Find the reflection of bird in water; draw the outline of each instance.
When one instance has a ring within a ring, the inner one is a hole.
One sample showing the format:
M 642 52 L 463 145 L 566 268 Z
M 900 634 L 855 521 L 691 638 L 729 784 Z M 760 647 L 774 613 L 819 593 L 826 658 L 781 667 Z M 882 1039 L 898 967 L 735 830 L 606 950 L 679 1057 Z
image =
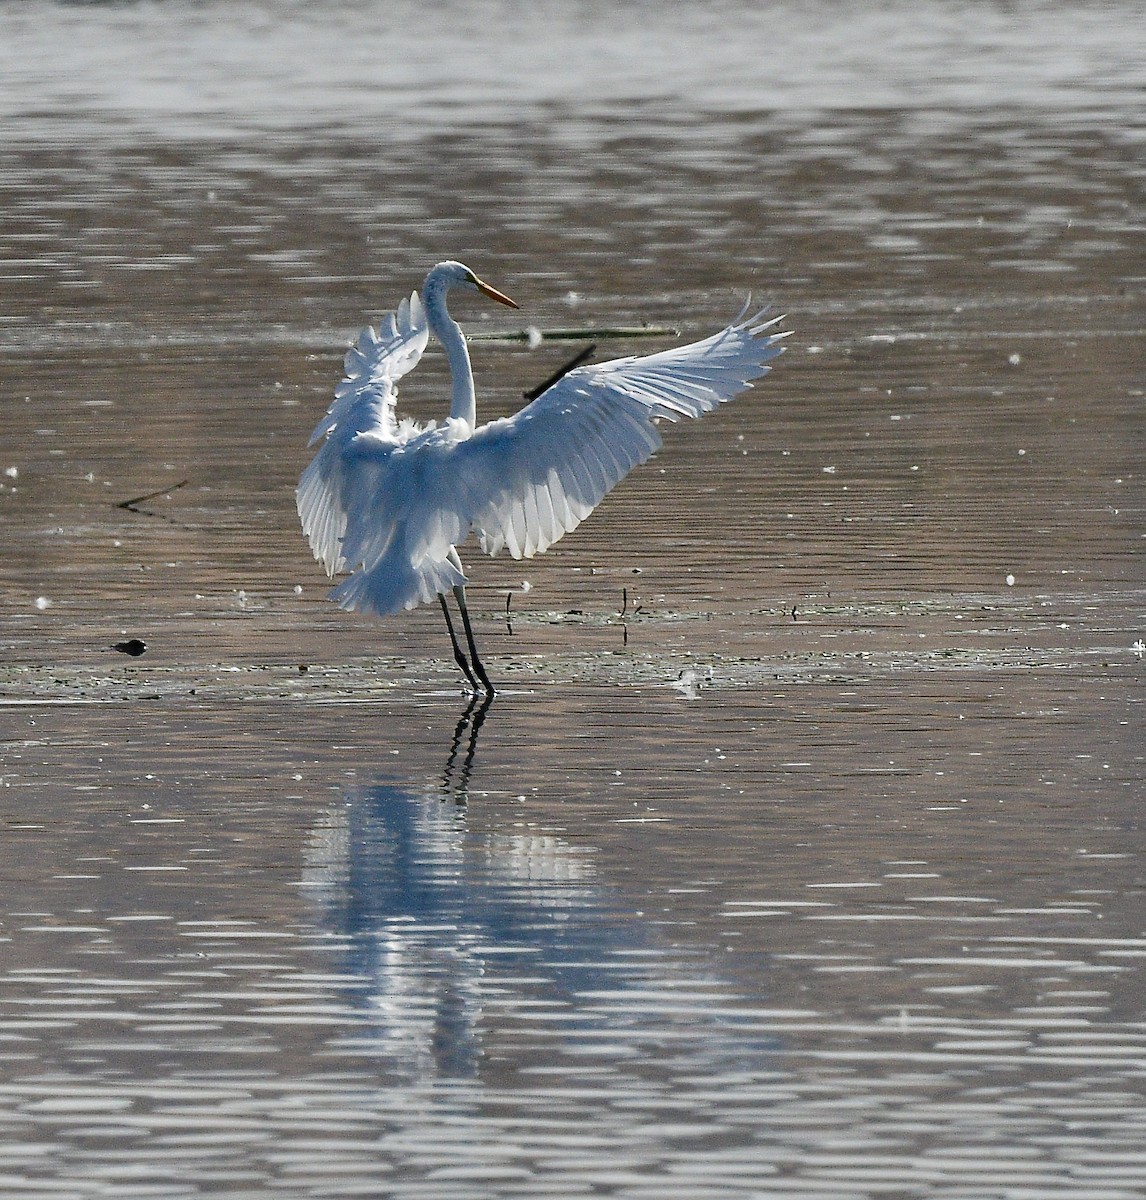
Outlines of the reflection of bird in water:
M 536 968 L 540 954 L 559 961 L 568 957 L 569 916 L 594 901 L 587 889 L 594 873 L 587 854 L 545 833 L 488 834 L 483 840 L 469 836 L 466 825 L 466 792 L 480 730 L 492 699 L 488 696 L 470 703 L 457 725 L 439 786 L 419 789 L 384 781 L 344 791 L 342 801 L 312 833 L 306 875 L 309 896 L 320 905 L 326 927 L 349 941 L 345 973 L 362 981 L 360 1006 L 371 1018 L 365 1044 L 413 1078 L 474 1076 L 481 1053 L 479 1023 L 490 963 L 505 964 L 525 975 Z M 631 930 L 612 924 L 610 937 L 633 942 Z
M 518 1057 L 543 1029 L 573 1056 L 625 1045 L 625 1054 L 652 1053 L 656 1077 L 667 1055 L 744 1065 L 745 1055 L 773 1047 L 735 1029 L 736 1014 L 722 1010 L 733 997 L 725 981 L 709 971 L 705 955 L 667 940 L 599 877 L 594 850 L 523 823 L 515 811 L 509 822 L 470 828 L 464 797 L 487 701 L 469 707 L 459 723 L 441 780 L 426 786 L 393 779 L 348 787 L 311 833 L 304 880 L 324 933 L 346 948 L 338 971 L 363 1023 L 332 1041 L 330 1052 L 373 1056 L 410 1081 L 476 1076 L 486 1047 L 501 1048 Z
M 477 425 L 474 383 L 465 337 L 446 309 L 446 295 L 454 287 L 475 291 L 505 305 L 518 306 L 459 262 L 441 262 L 429 272 L 422 287 L 376 330 L 367 327 L 346 357 L 346 375 L 310 442 L 327 439 L 299 480 L 297 503 L 303 529 L 328 574 L 351 572 L 330 594 L 344 608 L 383 616 L 439 598 L 457 662 L 474 692 L 494 690 L 477 651 L 465 599 L 466 578 L 456 547 L 474 530 L 485 553 L 494 554 L 504 547 L 516 558 L 534 556 L 577 527 L 616 484 L 662 445 L 656 421 L 698 417 L 746 388 L 782 350 L 776 322 L 743 311 L 734 323 L 705 340 L 648 356 L 624 358 L 570 370 L 512 417 Z M 431 332 L 446 350 L 452 379 L 451 414 L 442 424 L 421 425 L 395 417 L 396 383 L 419 362 Z M 470 657 L 460 647 L 445 597 L 453 591 Z

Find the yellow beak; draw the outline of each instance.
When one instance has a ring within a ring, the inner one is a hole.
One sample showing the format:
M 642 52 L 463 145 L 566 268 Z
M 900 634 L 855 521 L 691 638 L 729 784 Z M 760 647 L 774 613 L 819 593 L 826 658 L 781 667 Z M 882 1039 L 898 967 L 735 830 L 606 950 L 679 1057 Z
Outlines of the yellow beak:
M 484 282 L 475 276 L 473 281 L 479 292 L 499 303 L 517 310 L 520 306 L 509 297 Z

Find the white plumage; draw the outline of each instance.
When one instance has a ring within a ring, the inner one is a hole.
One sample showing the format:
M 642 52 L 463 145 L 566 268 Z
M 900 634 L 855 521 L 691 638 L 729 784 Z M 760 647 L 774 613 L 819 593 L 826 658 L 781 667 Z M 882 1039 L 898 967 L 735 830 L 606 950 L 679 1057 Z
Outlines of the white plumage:
M 385 616 L 455 590 L 465 620 L 462 567 L 455 549 L 473 531 L 491 556 L 503 548 L 516 558 L 537 555 L 580 524 L 618 482 L 662 445 L 656 421 L 701 416 L 751 385 L 783 349 L 776 319 L 743 311 L 732 324 L 704 340 L 648 356 L 622 358 L 572 370 L 514 416 L 476 426 L 473 380 L 464 337 L 445 309 L 445 294 L 452 285 L 477 290 L 502 303 L 514 304 L 459 263 L 441 263 L 430 272 L 423 287 L 382 322 L 378 331 L 366 327 L 345 358 L 346 375 L 311 440 L 327 439 L 301 477 L 296 499 L 302 524 L 315 556 L 330 574 L 352 572 L 330 595 L 344 608 Z M 419 362 L 431 332 L 445 345 L 453 379 L 452 414 L 441 424 L 420 425 L 395 417 L 396 382 Z

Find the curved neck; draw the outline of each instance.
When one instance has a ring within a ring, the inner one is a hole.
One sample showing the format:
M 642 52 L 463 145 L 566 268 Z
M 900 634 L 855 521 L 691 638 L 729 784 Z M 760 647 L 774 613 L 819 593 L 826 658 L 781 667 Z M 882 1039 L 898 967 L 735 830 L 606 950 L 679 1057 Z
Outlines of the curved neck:
M 465 339 L 460 327 L 450 317 L 446 308 L 444 289 L 428 288 L 424 291 L 423 300 L 430 330 L 445 349 L 452 378 L 452 396 L 450 417 L 466 422 L 472 432 L 476 425 L 476 401 L 473 375 Z

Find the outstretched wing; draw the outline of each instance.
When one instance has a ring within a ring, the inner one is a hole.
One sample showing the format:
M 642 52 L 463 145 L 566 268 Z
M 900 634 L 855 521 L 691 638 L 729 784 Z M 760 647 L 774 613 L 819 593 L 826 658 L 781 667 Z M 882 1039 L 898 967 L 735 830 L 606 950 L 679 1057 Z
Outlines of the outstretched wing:
M 655 421 L 697 417 L 732 398 L 769 370 L 767 362 L 782 352 L 785 333 L 770 332 L 782 318 L 763 320 L 766 309 L 746 318 L 747 305 L 733 324 L 705 340 L 648 356 L 624 358 L 572 370 L 515 416 L 487 424 L 457 448 L 456 467 L 463 506 L 485 552 L 495 555 L 504 545 L 515 558 L 534 556 L 576 527 L 632 468 L 647 460 L 662 444 Z
M 429 331 L 419 294 L 415 292 L 379 323 L 378 330 L 367 325 L 347 352 L 344 361 L 345 376 L 335 390 L 335 399 L 312 433 L 308 446 L 313 445 L 348 419 L 358 415 L 375 418 L 371 424 L 357 423 L 356 433 L 371 427 L 384 434 L 393 433 L 396 382 L 416 366 L 428 342 Z
M 421 301 L 416 291 L 380 323 L 377 330 L 367 326 L 344 357 L 345 376 L 335 390 L 335 399 L 313 432 L 309 446 L 326 436 L 326 441 L 303 473 L 296 491 L 296 502 L 302 526 L 314 554 L 331 576 L 344 567 L 342 544 L 350 508 L 347 449 L 354 437 L 367 432 L 380 442 L 392 441 L 396 435 L 395 409 L 396 383 L 418 363 L 430 335 Z

